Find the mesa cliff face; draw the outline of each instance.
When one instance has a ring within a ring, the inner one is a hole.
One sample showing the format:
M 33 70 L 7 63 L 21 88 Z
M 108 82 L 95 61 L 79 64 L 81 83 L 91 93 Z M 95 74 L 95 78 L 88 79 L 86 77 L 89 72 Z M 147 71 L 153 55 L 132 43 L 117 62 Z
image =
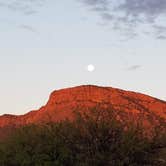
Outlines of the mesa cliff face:
M 40 109 L 36 111 L 32 111 L 24 115 L 18 116 L 10 115 L 6 115 L 0 116 L 0 136 L 6 133 L 3 131 L 9 129 L 16 127 L 23 126 L 29 124 L 38 124 L 48 122 L 57 122 L 63 120 L 67 118 L 69 119 L 73 119 L 73 111 L 85 112 L 94 108 L 99 109 L 105 110 L 111 109 L 116 112 L 118 118 L 125 120 L 143 121 L 146 127 L 150 127 L 154 126 L 159 125 L 166 127 L 166 102 L 143 94 L 127 91 L 122 90 L 108 87 L 100 87 L 96 86 L 86 85 L 87 86 L 82 86 L 54 91 L 50 96 L 48 103 Z

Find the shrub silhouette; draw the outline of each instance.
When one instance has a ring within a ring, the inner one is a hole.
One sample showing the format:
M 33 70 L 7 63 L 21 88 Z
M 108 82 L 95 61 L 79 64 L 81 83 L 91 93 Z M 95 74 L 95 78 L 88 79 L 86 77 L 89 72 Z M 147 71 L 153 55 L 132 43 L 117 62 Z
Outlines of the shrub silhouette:
M 122 122 L 116 118 L 116 115 L 110 110 L 104 111 L 95 109 L 87 113 L 75 113 L 75 117 L 73 121 L 65 120 L 58 123 L 51 123 L 36 125 L 31 125 L 17 129 L 8 139 L 0 143 L 0 165 L 3 166 L 132 166 L 153 165 L 151 153 L 154 144 L 152 139 L 150 140 L 143 136 L 143 130 L 140 125 L 133 123 Z

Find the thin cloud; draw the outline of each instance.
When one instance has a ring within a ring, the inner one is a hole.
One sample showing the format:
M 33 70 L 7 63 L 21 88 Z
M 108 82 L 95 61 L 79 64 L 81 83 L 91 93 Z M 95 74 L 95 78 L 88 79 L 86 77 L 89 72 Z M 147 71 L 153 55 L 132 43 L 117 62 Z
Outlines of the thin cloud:
M 135 71 L 143 67 L 140 65 L 134 65 L 127 68 L 128 71 Z
M 9 0 L 11 1 L 0 0 L 0 6 L 1 8 L 5 8 L 11 11 L 18 12 L 20 12 L 26 15 L 31 15 L 37 13 L 38 9 L 45 1 L 46 0 Z
M 155 37 L 160 40 L 166 40 L 166 36 L 162 35 Z
M 136 20 L 148 22 L 154 22 L 156 18 L 163 14 L 166 14 L 166 1 L 164 0 L 125 0 L 124 3 L 120 4 L 118 9 L 124 11 L 125 15 L 129 18 L 130 17 L 134 18 Z
M 37 11 L 35 10 L 27 10 L 29 11 L 25 11 L 24 14 L 27 15 L 33 15 L 37 13 Z
M 149 25 L 149 29 L 151 29 L 152 33 L 158 33 L 157 37 L 158 36 L 161 35 L 159 31 L 159 29 L 165 32 L 166 32 L 166 28 L 162 29 L 160 28 L 164 25 L 161 25 L 161 22 L 165 24 L 166 27 L 166 25 L 165 21 L 160 20 L 166 16 L 166 0 L 114 0 L 81 0 L 86 6 L 90 7 L 91 10 L 94 10 L 99 13 L 103 20 L 109 22 L 112 27 L 117 30 L 122 31 L 130 32 L 139 34 L 140 30 L 138 33 L 137 31 L 141 25 L 142 26 Z
M 34 27 L 27 25 L 23 25 L 25 24 L 21 25 L 20 24 L 20 28 L 21 28 L 30 32 L 37 33 L 38 33 L 36 29 Z
M 153 26 L 155 30 L 155 35 L 156 39 L 162 40 L 166 40 L 166 26 L 159 26 L 155 25 Z

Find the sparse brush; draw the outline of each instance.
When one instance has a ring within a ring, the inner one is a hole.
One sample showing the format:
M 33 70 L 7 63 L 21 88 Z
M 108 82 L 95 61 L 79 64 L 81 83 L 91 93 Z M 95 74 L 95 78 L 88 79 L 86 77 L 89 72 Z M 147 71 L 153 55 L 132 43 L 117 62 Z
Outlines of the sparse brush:
M 141 126 L 134 123 L 123 122 L 117 119 L 115 111 L 110 110 L 104 111 L 101 109 L 95 109 L 85 114 L 79 113 L 75 114 L 75 120 L 71 121 L 67 120 L 57 123 L 49 123 L 41 125 L 31 125 L 17 129 L 7 140 L 0 144 L 0 165 L 3 166 L 142 166 L 144 165 L 151 166 L 155 164 L 153 153 L 156 146 L 160 145 L 165 146 L 165 138 L 157 137 L 158 132 L 150 141 L 147 137 L 143 137 L 143 129 Z

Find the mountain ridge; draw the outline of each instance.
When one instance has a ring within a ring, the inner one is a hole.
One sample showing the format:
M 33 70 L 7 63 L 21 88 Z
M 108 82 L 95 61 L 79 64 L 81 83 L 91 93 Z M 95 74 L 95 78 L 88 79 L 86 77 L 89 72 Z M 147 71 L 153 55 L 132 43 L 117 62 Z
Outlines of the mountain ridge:
M 119 88 L 110 87 L 106 86 L 90 85 L 79 85 L 81 86 L 77 86 L 66 88 L 58 89 L 53 91 L 49 96 L 48 102 L 50 100 L 51 96 L 52 96 L 56 93 L 58 92 L 58 93 L 62 92 L 62 93 L 67 90 L 72 90 L 76 88 L 89 87 L 101 88 L 108 89 L 114 89 L 114 90 L 126 92 L 136 94 L 141 95 L 155 99 L 161 102 L 166 103 L 166 101 L 163 100 L 156 97 L 154 97 L 150 95 L 138 92 L 137 92 L 130 90 L 123 90 Z M 19 115 L 11 114 L 4 114 L 0 115 L 0 117 L 10 117 L 14 116 L 12 117 L 17 117 L 25 115 L 35 111 L 37 111 L 43 108 L 45 106 L 41 106 L 39 109 L 33 110 L 30 111 L 24 114 Z M 47 106 L 48 101 L 46 104 Z
M 123 90 L 117 88 L 96 86 L 94 85 L 84 85 L 75 87 L 62 89 L 53 91 L 50 95 L 49 99 L 45 106 L 42 106 L 39 110 L 31 111 L 26 114 L 22 115 L 13 115 L 7 114 L 0 116 L 0 129 L 7 128 L 13 128 L 22 126 L 30 124 L 37 124 L 51 122 L 56 122 L 61 121 L 66 119 L 73 119 L 74 115 L 74 111 L 82 112 L 86 112 L 92 109 L 99 109 L 104 110 L 111 109 L 123 120 L 129 120 L 134 119 L 138 121 L 142 121 L 142 119 L 147 126 L 154 126 L 162 124 L 162 125 L 166 126 L 166 102 L 162 100 L 146 95 L 141 93 Z M 1 135 L 1 129 L 0 131 L 0 137 Z

